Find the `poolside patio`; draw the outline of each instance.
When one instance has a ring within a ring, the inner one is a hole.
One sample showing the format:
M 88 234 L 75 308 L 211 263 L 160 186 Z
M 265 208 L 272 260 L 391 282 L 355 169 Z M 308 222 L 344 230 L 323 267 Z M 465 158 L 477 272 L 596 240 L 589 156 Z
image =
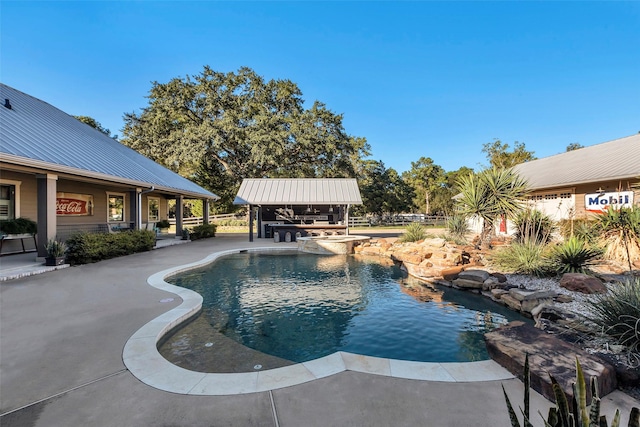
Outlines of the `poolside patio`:
M 505 386 L 515 405 L 520 405 L 524 387 L 519 380 L 467 382 L 463 378 L 455 382 L 428 381 L 389 377 L 349 370 L 294 386 L 239 395 L 219 396 L 196 396 L 165 392 L 142 383 L 128 371 L 123 361 L 123 350 L 130 337 L 145 324 L 181 303 L 180 297 L 147 285 L 147 277 L 162 270 L 197 261 L 214 252 L 226 250 L 274 246 L 270 240 L 247 242 L 247 234 L 220 234 L 216 237 L 100 262 L 0 282 L 0 426 L 148 426 L 152 425 L 193 426 L 401 426 L 408 425 L 453 426 L 465 425 L 488 426 L 510 426 L 500 384 Z M 614 392 L 604 398 L 603 407 L 610 421 L 615 407 L 622 408 L 624 425 L 631 406 L 639 404 L 623 393 Z M 0 257 L 1 273 L 20 270 L 19 258 L 34 254 Z M 546 413 L 550 403 L 536 393 L 532 393 L 532 411 Z

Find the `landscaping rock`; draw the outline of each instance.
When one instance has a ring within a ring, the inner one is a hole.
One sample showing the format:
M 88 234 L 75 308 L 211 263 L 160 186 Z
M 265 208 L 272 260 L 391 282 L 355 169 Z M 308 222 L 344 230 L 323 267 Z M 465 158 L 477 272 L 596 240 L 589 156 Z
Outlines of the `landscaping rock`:
M 459 278 L 462 279 L 474 281 L 482 283 L 490 277 L 489 273 L 483 270 L 470 269 L 462 271 L 459 275 Z
M 502 295 L 508 294 L 508 290 L 497 288 L 493 288 L 495 289 L 491 289 L 491 293 L 492 297 L 497 298 L 495 299 L 500 299 Z
M 490 276 L 488 279 L 483 282 L 483 290 L 490 290 L 495 288 L 499 285 L 499 281 L 496 277 Z
M 482 289 L 483 287 L 483 282 L 479 282 L 474 280 L 469 280 L 459 277 L 459 278 L 452 281 L 453 284 L 457 287 L 464 289 Z
M 535 299 L 529 299 L 521 301 L 521 310 L 523 313 L 527 313 L 531 314 L 532 310 L 541 305 L 545 305 L 553 303 L 553 298 L 537 298 Z
M 426 239 L 421 243 L 424 245 L 433 247 L 437 248 L 441 248 L 445 246 L 446 242 L 446 240 L 441 238 L 428 238 L 430 239 Z
M 556 302 L 561 303 L 569 303 L 575 300 L 574 299 L 574 298 L 569 295 L 563 294 L 558 294 L 555 299 Z
M 580 273 L 565 273 L 560 280 L 560 286 L 572 291 L 588 294 L 603 293 L 607 292 L 607 289 L 603 282 L 595 277 Z
M 613 367 L 599 358 L 584 351 L 558 338 L 548 334 L 522 322 L 515 321 L 484 335 L 489 354 L 493 359 L 522 380 L 523 375 L 525 355 L 529 353 L 529 360 L 531 383 L 531 387 L 549 400 L 555 400 L 549 375 L 553 375 L 567 395 L 570 403 L 573 395 L 572 383 L 575 382 L 576 374 L 575 366 L 577 357 L 581 365 L 587 380 L 591 377 L 597 378 L 600 397 L 604 396 L 615 390 L 617 385 L 615 371 Z
M 521 310 L 521 303 L 520 301 L 516 299 L 508 293 L 501 295 L 500 300 L 504 303 L 510 308 L 514 310 L 519 311 Z
M 446 268 L 441 270 L 441 274 L 444 280 L 452 281 L 453 280 L 457 279 L 460 272 L 463 271 L 464 266 L 456 266 L 454 267 Z
M 525 290 L 525 289 L 513 288 L 509 290 L 510 295 L 520 301 L 525 301 L 553 298 L 557 295 L 554 291 Z
M 490 275 L 496 278 L 497 278 L 500 283 L 505 283 L 507 282 L 507 278 L 504 274 L 496 272 L 492 273 Z

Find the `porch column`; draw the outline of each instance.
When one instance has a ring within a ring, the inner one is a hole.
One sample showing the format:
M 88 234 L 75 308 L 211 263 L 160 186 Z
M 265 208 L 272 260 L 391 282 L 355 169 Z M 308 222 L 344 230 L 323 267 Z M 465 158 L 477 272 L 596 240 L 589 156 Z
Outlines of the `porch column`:
M 130 228 L 139 229 L 141 222 L 141 218 L 139 217 L 141 210 L 139 192 L 141 190 L 136 188 L 129 191 L 129 208 L 128 223 L 134 225 Z
M 180 195 L 181 196 L 176 196 L 176 228 L 175 235 L 181 237 L 182 235 L 183 221 L 183 217 L 184 205 L 183 207 L 184 196 Z
M 37 184 L 37 225 L 38 229 L 37 236 L 37 251 L 38 257 L 46 257 L 46 251 L 45 247 L 48 240 L 56 238 L 57 231 L 56 204 L 57 180 L 59 176 L 52 174 L 36 174 Z
M 204 199 L 202 200 L 203 204 L 203 224 L 209 224 L 210 220 L 209 214 L 210 204 L 210 200 L 208 199 Z

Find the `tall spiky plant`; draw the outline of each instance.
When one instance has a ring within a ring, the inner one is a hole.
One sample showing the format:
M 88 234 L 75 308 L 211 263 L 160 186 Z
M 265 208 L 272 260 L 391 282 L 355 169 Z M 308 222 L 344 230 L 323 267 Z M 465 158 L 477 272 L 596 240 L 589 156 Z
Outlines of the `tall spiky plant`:
M 499 217 L 504 215 L 508 218 L 512 218 L 524 208 L 524 197 L 528 190 L 527 182 L 512 169 L 490 168 L 475 174 L 470 174 L 459 179 L 458 186 L 461 192 L 456 202 L 459 212 L 467 217 L 478 217 L 482 219 L 483 225 L 479 245 L 486 247 L 490 238 L 493 234 L 494 224 Z
M 571 409 L 565 392 L 555 378 L 550 375 L 556 406 L 550 408 L 546 421 L 541 413 L 545 427 L 609 427 L 605 416 L 600 416 L 600 400 L 596 377 L 590 377 L 590 389 L 592 397 L 590 407 L 587 406 L 587 387 L 584 374 L 578 359 L 576 357 L 576 381 L 573 385 L 573 404 Z M 525 355 L 524 376 L 523 380 L 525 389 L 524 400 L 524 409 L 520 408 L 524 422 L 524 427 L 533 427 L 530 416 L 530 376 L 528 355 Z M 515 411 L 503 386 L 502 387 L 512 427 L 521 427 Z M 640 410 L 636 407 L 632 407 L 629 417 L 628 427 L 640 427 Z M 621 418 L 619 409 L 616 409 L 611 427 L 619 427 Z
M 632 260 L 640 257 L 640 207 L 634 206 L 629 207 L 615 208 L 610 205 L 605 212 L 597 217 L 598 224 L 603 234 L 603 241 L 607 248 L 605 252 L 605 258 L 622 261 L 628 263 L 629 271 L 632 271 Z

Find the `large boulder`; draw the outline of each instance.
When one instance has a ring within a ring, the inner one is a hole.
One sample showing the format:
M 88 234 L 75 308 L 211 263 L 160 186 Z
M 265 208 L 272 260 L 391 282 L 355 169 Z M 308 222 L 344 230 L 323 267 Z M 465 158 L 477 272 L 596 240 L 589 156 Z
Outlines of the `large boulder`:
M 489 356 L 519 378 L 523 378 L 525 355 L 529 353 L 529 360 L 531 383 L 532 388 L 550 400 L 554 400 L 554 395 L 549 375 L 554 377 L 567 395 L 570 402 L 573 395 L 572 385 L 576 378 L 576 359 L 580 361 L 587 383 L 590 377 L 596 377 L 598 381 L 599 392 L 601 397 L 615 390 L 617 386 L 615 370 L 611 365 L 575 346 L 520 321 L 514 321 L 506 325 L 484 335 Z
M 595 277 L 580 273 L 565 273 L 560 280 L 560 286 L 572 291 L 588 294 L 601 293 L 606 293 L 607 289 L 601 280 Z

